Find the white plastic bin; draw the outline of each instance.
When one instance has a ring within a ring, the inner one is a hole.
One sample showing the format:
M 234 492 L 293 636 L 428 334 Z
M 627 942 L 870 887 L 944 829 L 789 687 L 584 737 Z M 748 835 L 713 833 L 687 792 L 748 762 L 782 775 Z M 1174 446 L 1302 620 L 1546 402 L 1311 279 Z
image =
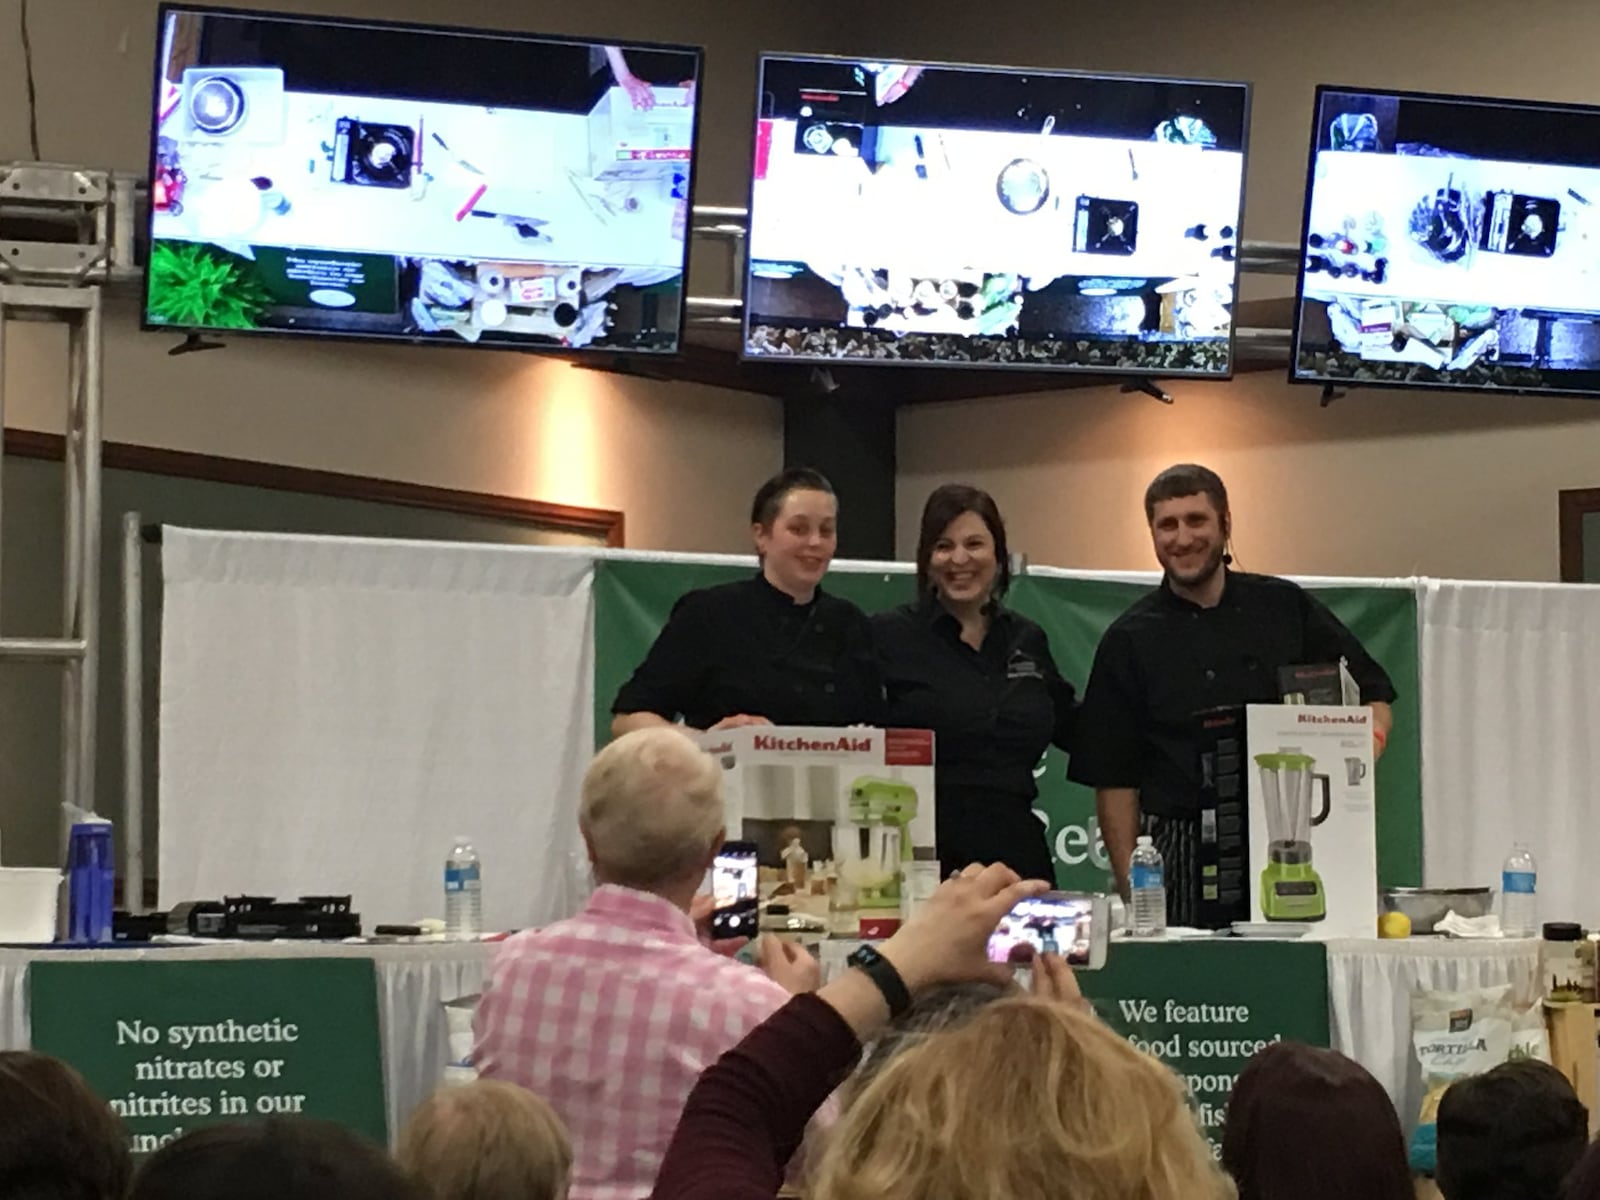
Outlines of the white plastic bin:
M 56 941 L 57 914 L 62 874 L 59 870 L 46 868 L 0 868 L 0 943 L 44 944 Z

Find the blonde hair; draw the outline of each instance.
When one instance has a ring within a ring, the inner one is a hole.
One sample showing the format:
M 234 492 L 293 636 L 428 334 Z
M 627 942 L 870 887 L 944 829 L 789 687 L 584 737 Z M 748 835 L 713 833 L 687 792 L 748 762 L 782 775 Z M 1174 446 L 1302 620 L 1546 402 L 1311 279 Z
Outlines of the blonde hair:
M 1092 1017 L 1057 1002 L 1022 997 L 994 1001 L 963 1022 L 901 1052 L 865 1087 L 835 1126 L 817 1173 L 812 1200 L 1007 1200 L 1046 1195 L 1063 1200 L 1232 1200 L 1236 1192 L 1213 1159 L 1175 1075 Z
M 425 1188 L 433 1200 L 565 1200 L 572 1170 L 572 1150 L 566 1128 L 548 1103 L 530 1091 L 503 1081 L 479 1080 L 463 1086 L 441 1089 L 415 1111 L 402 1133 L 396 1153 L 399 1163 Z
M 678 728 L 654 727 L 630 731 L 601 750 L 584 775 L 578 822 L 589 845 L 599 881 L 652 891 L 704 869 L 725 825 L 720 765 Z

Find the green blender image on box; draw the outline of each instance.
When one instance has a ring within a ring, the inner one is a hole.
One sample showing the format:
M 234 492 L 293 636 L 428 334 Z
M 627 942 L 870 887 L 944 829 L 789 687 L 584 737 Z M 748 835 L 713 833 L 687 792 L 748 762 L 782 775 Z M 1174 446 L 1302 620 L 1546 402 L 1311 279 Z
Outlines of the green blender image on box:
M 1297 750 L 1286 749 L 1254 756 L 1261 777 L 1261 797 L 1268 835 L 1267 864 L 1261 875 L 1261 909 L 1264 920 L 1306 922 L 1323 920 L 1326 915 L 1326 898 L 1323 883 L 1312 864 L 1311 829 L 1325 821 L 1331 811 L 1331 787 L 1328 775 L 1314 773 L 1315 759 Z M 1320 791 L 1320 808 L 1313 812 L 1313 791 Z
M 914 857 L 908 829 L 918 812 L 917 789 L 903 781 L 863 775 L 849 785 L 848 821 L 835 827 L 835 857 L 842 880 L 857 889 L 859 908 L 899 908 L 903 865 Z

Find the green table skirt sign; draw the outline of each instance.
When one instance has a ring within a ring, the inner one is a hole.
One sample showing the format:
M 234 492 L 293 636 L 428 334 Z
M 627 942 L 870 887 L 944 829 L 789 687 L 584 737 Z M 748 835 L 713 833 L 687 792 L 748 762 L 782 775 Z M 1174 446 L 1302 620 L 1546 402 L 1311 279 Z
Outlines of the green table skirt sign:
M 1164 942 L 1119 941 L 1110 946 L 1104 970 L 1078 973 L 1079 984 L 1101 1018 L 1139 1047 L 1163 1061 L 1185 1080 L 1202 1127 L 1215 1148 L 1219 1148 L 1228 1099 L 1237 1076 L 1253 1053 L 1276 1041 L 1297 1041 L 1326 1048 L 1330 1041 L 1327 953 L 1323 944 L 1235 939 Z
M 383 1070 L 379 1040 L 375 970 L 371 960 L 278 959 L 238 961 L 34 962 L 27 973 L 32 1048 L 72 1064 L 125 1121 L 135 1154 L 147 1154 L 192 1129 L 220 1122 L 297 1115 L 333 1120 L 381 1143 L 387 1140 Z

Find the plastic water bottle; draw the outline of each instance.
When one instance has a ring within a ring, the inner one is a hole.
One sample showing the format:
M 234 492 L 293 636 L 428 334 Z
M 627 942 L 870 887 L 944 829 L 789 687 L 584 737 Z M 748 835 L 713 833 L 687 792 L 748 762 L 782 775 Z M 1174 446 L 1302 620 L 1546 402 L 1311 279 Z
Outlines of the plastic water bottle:
M 1165 933 L 1167 908 L 1163 858 L 1147 834 L 1138 837 L 1130 863 L 1132 920 L 1129 932 L 1134 936 L 1158 936 Z
M 445 866 L 445 933 L 450 938 L 476 938 L 482 931 L 481 859 L 466 836 L 456 836 Z
M 1502 872 L 1501 899 L 1501 924 L 1504 935 L 1512 937 L 1532 937 L 1538 932 L 1536 894 L 1537 870 L 1536 863 L 1526 843 L 1514 843 L 1510 856 L 1505 861 Z

